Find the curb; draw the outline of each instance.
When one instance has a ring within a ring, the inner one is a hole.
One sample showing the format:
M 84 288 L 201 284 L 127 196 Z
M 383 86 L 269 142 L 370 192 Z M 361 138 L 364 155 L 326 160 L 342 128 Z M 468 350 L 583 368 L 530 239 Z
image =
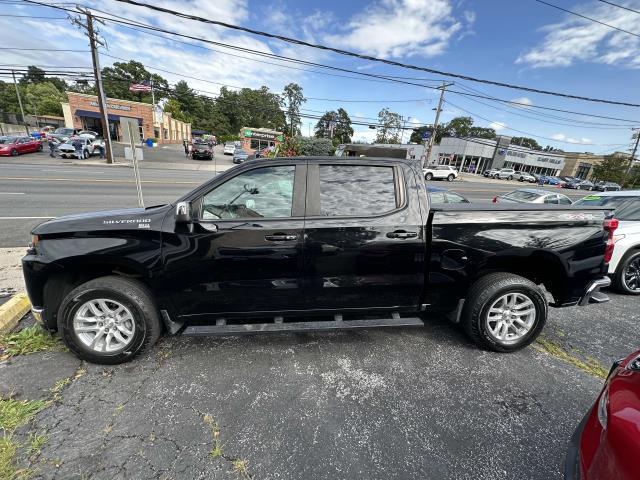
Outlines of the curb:
M 25 293 L 19 293 L 12 296 L 7 302 L 0 306 L 0 335 L 8 332 L 16 326 L 21 318 L 28 312 L 31 306 L 28 297 Z

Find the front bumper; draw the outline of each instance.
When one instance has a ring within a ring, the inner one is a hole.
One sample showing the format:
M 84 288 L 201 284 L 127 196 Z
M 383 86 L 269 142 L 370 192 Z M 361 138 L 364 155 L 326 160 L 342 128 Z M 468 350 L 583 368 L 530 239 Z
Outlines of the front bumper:
M 611 285 L 611 280 L 607 276 L 594 280 L 590 283 L 578 303 L 579 306 L 583 306 L 587 305 L 591 303 L 604 303 L 609 301 L 609 297 L 605 294 L 600 291 L 601 288 L 605 288 Z
M 564 480 L 580 480 L 581 476 L 580 469 L 580 440 L 586 424 L 592 412 L 591 408 L 584 416 L 574 432 L 569 442 L 565 458 L 564 467 Z

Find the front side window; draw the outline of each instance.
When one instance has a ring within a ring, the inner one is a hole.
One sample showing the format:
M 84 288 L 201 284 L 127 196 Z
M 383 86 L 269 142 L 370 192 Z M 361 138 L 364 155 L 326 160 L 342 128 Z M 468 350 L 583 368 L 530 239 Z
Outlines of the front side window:
M 452 192 L 447 192 L 447 203 L 469 203 L 468 200 L 463 197 L 462 196 Z
M 319 169 L 320 173 L 320 211 L 322 216 L 368 216 L 384 214 L 397 208 L 394 173 L 393 167 L 356 165 L 321 165 Z
M 429 198 L 432 205 L 435 204 L 441 204 L 446 203 L 445 195 L 444 192 L 440 191 L 429 192 Z
M 559 203 L 562 205 L 571 205 L 572 203 L 572 201 L 567 197 L 563 195 L 559 195 Z
M 558 200 L 556 195 L 549 195 L 544 198 L 544 203 L 547 204 L 558 204 Z
M 291 216 L 295 170 L 295 166 L 276 166 L 255 169 L 242 173 L 215 188 L 203 197 L 201 219 L 206 220 L 253 218 L 282 218 Z

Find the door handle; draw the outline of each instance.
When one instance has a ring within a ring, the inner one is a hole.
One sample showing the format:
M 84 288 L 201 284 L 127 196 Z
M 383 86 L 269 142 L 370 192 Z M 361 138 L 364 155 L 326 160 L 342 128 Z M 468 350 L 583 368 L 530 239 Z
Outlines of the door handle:
M 414 238 L 418 236 L 417 232 L 395 231 L 394 232 L 390 232 L 385 235 L 389 238 L 398 238 L 403 239 L 410 238 Z
M 299 235 L 293 234 L 273 234 L 271 235 L 265 235 L 265 240 L 270 241 L 290 241 L 297 240 L 298 236 Z

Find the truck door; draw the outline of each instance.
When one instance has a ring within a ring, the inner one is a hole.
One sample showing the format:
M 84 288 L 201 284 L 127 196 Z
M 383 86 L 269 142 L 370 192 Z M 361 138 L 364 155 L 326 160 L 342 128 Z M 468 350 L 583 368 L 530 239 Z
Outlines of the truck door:
M 373 164 L 354 160 L 335 164 L 310 160 L 308 164 L 307 197 L 307 215 L 305 223 L 304 270 L 305 282 L 310 308 L 347 311 L 374 308 L 395 309 L 399 307 L 412 309 L 417 306 L 423 286 L 425 271 L 425 234 L 417 200 L 408 197 L 419 195 L 413 172 L 392 162 L 377 162 Z M 406 188 L 405 182 L 409 182 L 410 188 Z
M 300 281 L 304 232 L 304 198 L 306 167 L 305 163 L 256 167 L 245 170 L 208 191 L 192 202 L 193 225 L 174 225 L 172 233 L 163 233 L 163 252 L 167 284 L 179 315 L 198 317 L 243 312 L 278 312 L 301 309 L 304 303 Z M 163 227 L 165 232 L 172 227 Z

